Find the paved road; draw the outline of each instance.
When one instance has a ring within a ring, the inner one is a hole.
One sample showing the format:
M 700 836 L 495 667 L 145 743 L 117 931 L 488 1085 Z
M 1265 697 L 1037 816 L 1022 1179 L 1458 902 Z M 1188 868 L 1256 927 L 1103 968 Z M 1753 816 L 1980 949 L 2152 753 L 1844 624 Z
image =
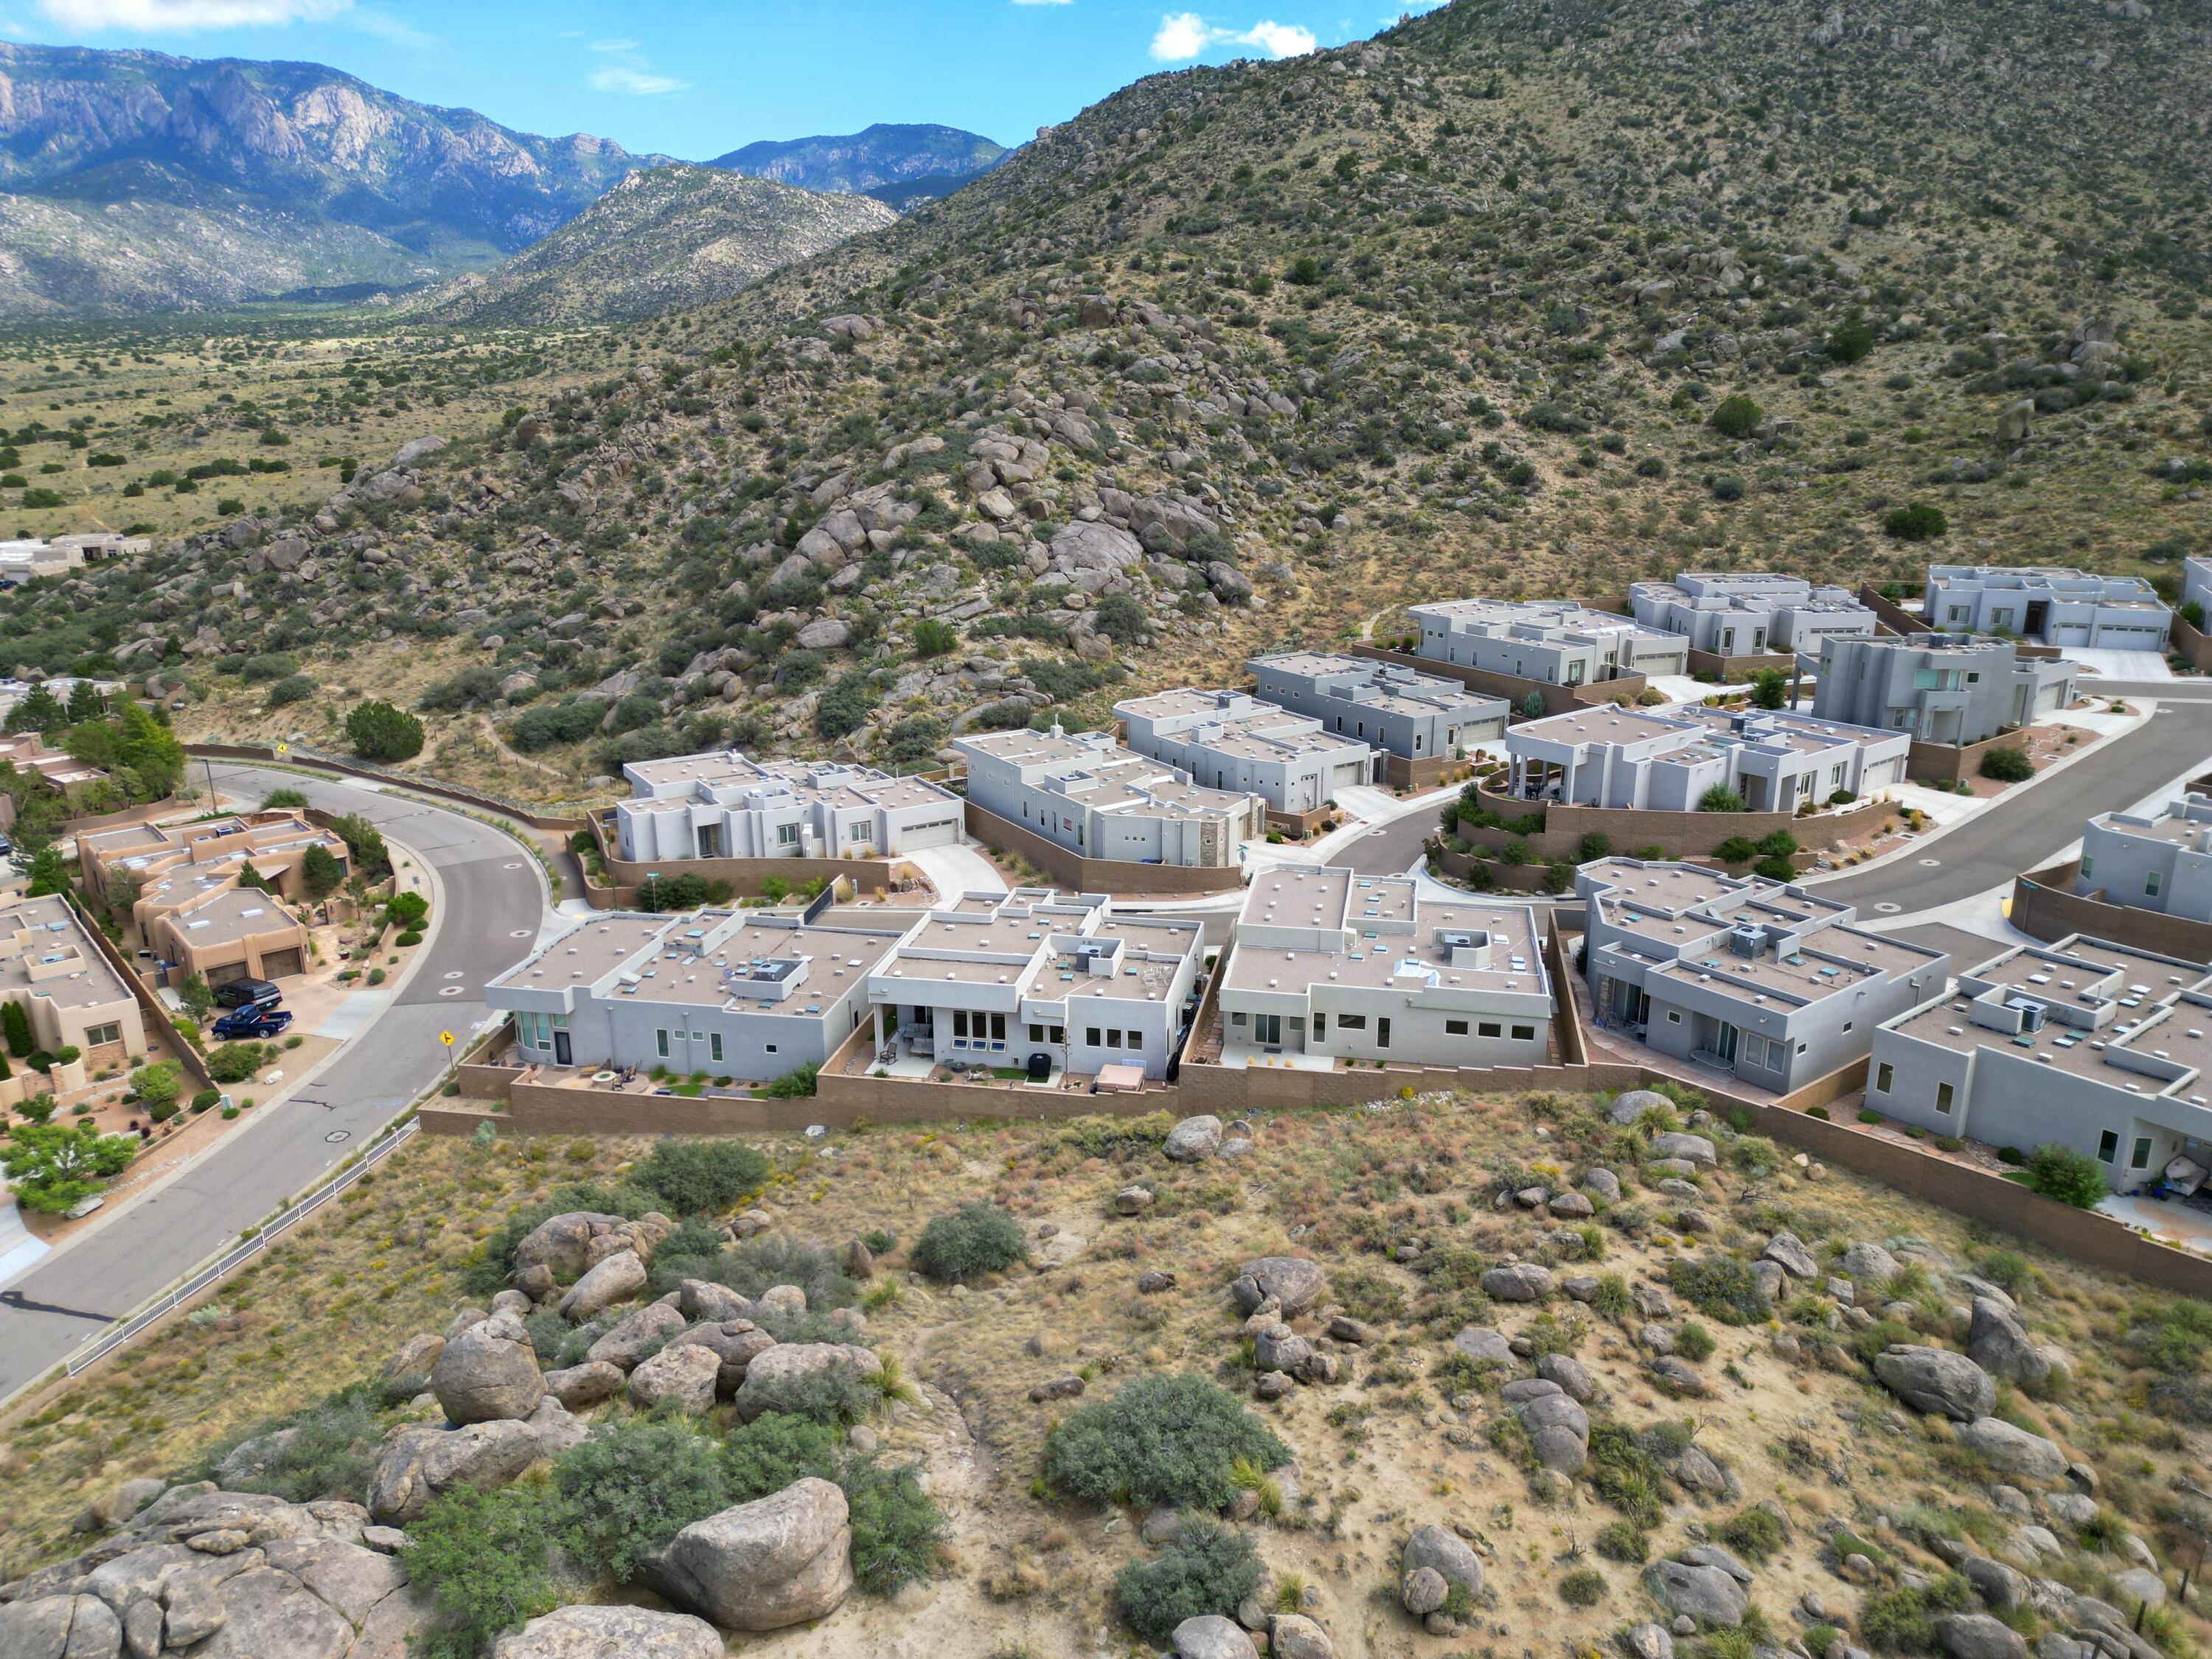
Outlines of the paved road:
M 393 798 L 358 784 L 304 779 L 295 774 L 217 764 L 215 782 L 229 797 L 252 802 L 274 787 L 298 788 L 319 808 L 361 814 L 434 867 L 442 893 L 441 920 L 423 963 L 393 1001 L 292 1100 L 238 1127 L 167 1183 L 0 1291 L 0 1398 L 52 1366 L 113 1318 L 126 1313 L 316 1181 L 393 1117 L 446 1064 L 440 1030 L 467 1030 L 486 1016 L 481 987 L 532 947 L 546 910 L 546 888 L 538 862 L 505 832 L 458 814 Z

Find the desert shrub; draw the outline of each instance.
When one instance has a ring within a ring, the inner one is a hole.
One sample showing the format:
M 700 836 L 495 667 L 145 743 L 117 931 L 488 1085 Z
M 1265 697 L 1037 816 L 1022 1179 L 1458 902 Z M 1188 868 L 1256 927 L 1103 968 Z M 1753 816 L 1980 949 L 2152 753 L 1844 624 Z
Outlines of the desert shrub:
M 1185 1373 L 1141 1378 L 1125 1386 L 1112 1399 L 1084 1405 L 1050 1433 L 1046 1447 L 1043 1474 L 1047 1485 L 1071 1498 L 1097 1503 L 1164 1504 L 1218 1511 L 1231 1500 L 1231 1466 L 1242 1458 L 1267 1471 L 1289 1462 L 1289 1449 L 1239 1401 L 1206 1377 Z
M 1594 1569 L 1584 1568 L 1570 1572 L 1561 1581 L 1559 1587 L 1560 1596 L 1570 1607 L 1585 1608 L 1595 1605 L 1606 1595 L 1607 1586 L 1603 1576 Z
M 1597 1289 L 1589 1304 L 1595 1313 L 1606 1319 L 1617 1321 L 1626 1318 L 1632 1308 L 1632 1299 L 1625 1278 L 1617 1273 L 1601 1275 Z
M 1693 1362 L 1700 1362 L 1711 1357 L 1716 1347 L 1715 1339 L 1705 1327 L 1693 1322 L 1683 1323 L 1674 1335 L 1675 1351 L 1684 1358 Z
M 1352 1317 L 1373 1323 L 1402 1320 L 1407 1313 L 1407 1303 L 1403 1287 L 1386 1275 L 1355 1267 L 1332 1274 L 1332 1288 L 1335 1299 Z
M 770 1233 L 740 1242 L 713 1255 L 679 1254 L 669 1247 L 677 1242 L 673 1235 L 655 1255 L 649 1271 L 649 1290 L 655 1296 L 677 1289 L 684 1278 L 696 1278 L 719 1284 L 754 1299 L 775 1285 L 792 1285 L 804 1291 L 811 1314 L 822 1314 L 854 1304 L 860 1288 L 840 1267 L 832 1251 L 820 1244 Z
M 1958 1574 L 1947 1572 L 1932 1578 L 1923 1588 L 1902 1588 L 1868 1596 L 1861 1610 L 1859 1632 L 1866 1645 L 1877 1650 L 1911 1654 L 1933 1651 L 1936 1641 L 1935 1622 L 1942 1613 L 1971 1611 L 1974 1604 L 1968 1585 Z
M 1711 426 L 1724 435 L 1734 439 L 1747 436 L 1764 417 L 1765 410 L 1754 401 L 1747 396 L 1736 395 L 1724 399 L 1715 407 L 1709 419 Z
M 635 1218 L 659 1207 L 659 1197 L 632 1187 L 587 1182 L 561 1188 L 544 1202 L 520 1206 L 510 1213 L 505 1223 L 483 1243 L 463 1272 L 463 1288 L 471 1296 L 489 1297 L 503 1288 L 513 1265 L 514 1250 L 529 1233 L 554 1216 L 570 1212 L 585 1211 Z M 673 1281 L 663 1289 L 675 1288 Z
M 2033 1285 L 2036 1277 L 2034 1270 L 2025 1257 L 2014 1251 L 1992 1249 L 1976 1258 L 1975 1266 L 1980 1274 L 2018 1298 Z
M 625 1583 L 635 1577 L 645 1557 L 690 1523 L 729 1506 L 732 1499 L 728 1468 L 715 1442 L 681 1424 L 634 1419 L 598 1425 L 589 1438 L 562 1453 L 553 1468 L 553 1484 L 562 1501 L 561 1540 L 570 1553 L 594 1571 Z
M 1638 1527 L 1648 1530 L 1661 1524 L 1667 1515 L 1662 1494 L 1663 1477 L 1656 1460 L 1626 1426 L 1615 1421 L 1594 1424 L 1589 1441 L 1589 1471 L 1596 1492 Z
M 889 1468 L 870 1456 L 854 1459 L 841 1481 L 849 1505 L 852 1535 L 851 1559 L 856 1581 L 862 1589 L 887 1598 L 908 1582 L 923 1581 L 935 1576 L 939 1553 L 948 1534 L 944 1515 L 920 1486 L 914 1464 Z
M 431 1500 L 422 1516 L 410 1524 L 400 1557 L 416 1595 L 427 1595 L 439 1619 L 418 1640 L 415 1651 L 426 1659 L 474 1659 L 488 1652 L 495 1637 L 557 1606 L 550 1569 L 556 1511 L 539 1486 L 520 1484 L 489 1492 L 464 1484 Z
M 422 750 L 425 732 L 420 720 L 388 702 L 371 699 L 357 705 L 346 717 L 345 728 L 356 753 L 370 761 L 393 762 L 411 758 Z
M 2143 1364 L 2173 1374 L 2192 1371 L 2212 1343 L 2212 1309 L 2191 1300 L 2140 1304 L 2134 1311 L 2127 1333 L 2127 1343 L 2136 1350 Z
M 1630 1521 L 1620 1520 L 1607 1523 L 1596 1534 L 1595 1544 L 1599 1553 L 1611 1559 L 1631 1565 L 1643 1565 L 1650 1557 L 1650 1539 L 1646 1533 Z
M 2031 760 L 2025 750 L 2014 745 L 2006 744 L 1994 747 L 1984 753 L 1979 765 L 1979 775 L 2002 782 L 2014 783 L 2025 781 L 2033 777 L 2034 769 Z
M 723 1449 L 732 1503 L 745 1503 L 778 1492 L 808 1475 L 836 1480 L 841 1437 L 835 1428 L 811 1419 L 779 1413 L 769 1413 L 730 1431 Z
M 784 1099 L 812 1097 L 817 1091 L 819 1066 L 807 1062 L 767 1083 L 763 1091 L 767 1097 Z
M 1702 1312 L 1725 1324 L 1741 1324 L 1764 1318 L 1767 1310 L 1756 1279 L 1744 1262 L 1731 1255 L 1715 1254 L 1695 1259 L 1679 1255 L 1669 1263 L 1669 1281 L 1671 1287 Z
M 282 1446 L 247 1460 L 250 1465 L 220 1479 L 226 1489 L 265 1494 L 298 1504 L 327 1498 L 363 1502 L 384 1433 L 369 1389 L 355 1384 L 301 1410 L 255 1422 L 216 1443 L 202 1455 L 200 1478 L 217 1479 L 217 1468 L 240 1445 L 285 1435 Z
M 1019 1223 L 1006 1211 L 979 1199 L 928 1221 L 910 1253 L 915 1268 L 938 1282 L 960 1282 L 1005 1269 L 1027 1259 L 1027 1247 Z
M 664 1198 L 673 1212 L 686 1216 L 721 1212 L 764 1183 L 769 1173 L 769 1161 L 758 1151 L 737 1140 L 723 1139 L 661 1140 L 630 1174 L 630 1180 Z
M 1741 1555 L 1753 1561 L 1764 1561 L 1780 1549 L 1784 1538 L 1782 1520 L 1768 1510 L 1749 1507 L 1723 1523 L 1717 1530 L 1721 1540 Z
M 1088 1158 L 1106 1158 L 1122 1149 L 1140 1150 L 1163 1144 L 1173 1124 L 1167 1112 L 1160 1111 L 1128 1118 L 1118 1118 L 1102 1114 L 1087 1115 L 1070 1119 L 1060 1126 L 1058 1140 Z
M 1885 516 L 1883 525 L 1884 532 L 1893 539 L 1911 543 L 1920 542 L 1940 538 L 1948 532 L 1948 519 L 1940 508 L 1926 503 L 1911 503 L 1894 508 Z
M 206 1054 L 205 1062 L 210 1078 L 217 1084 L 240 1082 L 252 1076 L 262 1065 L 264 1055 L 264 1045 L 256 1042 L 225 1042 Z
M 1115 1580 L 1115 1602 L 1121 1615 L 1138 1634 L 1156 1647 L 1171 1646 L 1175 1627 L 1186 1620 L 1208 1614 L 1231 1615 L 1240 1602 L 1258 1589 L 1263 1574 L 1254 1544 L 1245 1534 L 1201 1519 L 1187 1520 L 1177 1540 L 1152 1559 L 1127 1565 Z
M 2100 1164 L 2087 1154 L 2057 1143 L 2045 1143 L 2033 1149 L 2027 1164 L 2027 1186 L 2036 1194 L 2084 1209 L 2094 1209 L 2108 1190 Z
M 1742 794 L 1726 784 L 1715 784 L 1707 788 L 1700 797 L 1698 810 L 1703 812 L 1741 812 L 1747 810 Z
M 870 1376 L 844 1364 L 832 1364 L 813 1373 L 782 1376 L 758 1384 L 748 1378 L 748 1399 L 757 1399 L 765 1411 L 801 1417 L 820 1424 L 854 1424 L 875 1413 L 883 1401 Z

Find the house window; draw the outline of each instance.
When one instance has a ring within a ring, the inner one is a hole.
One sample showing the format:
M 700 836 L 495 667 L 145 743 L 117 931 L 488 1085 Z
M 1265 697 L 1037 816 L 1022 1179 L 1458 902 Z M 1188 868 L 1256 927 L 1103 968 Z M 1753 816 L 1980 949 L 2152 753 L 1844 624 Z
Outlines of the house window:
M 990 1016 L 990 1036 L 994 1041 L 1002 1042 L 1006 1038 L 1006 1017 L 1001 1013 L 994 1013 Z
M 1669 1009 L 1668 1012 L 1668 1019 L 1669 1023 L 1677 1024 L 1681 1023 L 1681 1016 L 1679 1011 Z
M 2153 1143 L 2150 1137 L 2138 1137 L 2135 1141 L 2130 1164 L 2131 1170 L 2141 1170 L 2146 1169 L 2149 1162 Z
M 2080 860 L 2079 872 L 2081 876 L 2087 877 L 2093 873 L 2094 860 L 2092 856 L 2085 854 Z
M 1044 1028 L 1040 1023 L 1030 1023 L 1028 1027 L 1029 1039 L 1031 1043 L 1042 1043 L 1044 1040 Z
M 96 1047 L 121 1041 L 121 1031 L 119 1023 L 109 1023 L 87 1028 L 85 1035 L 85 1047 Z
M 1049 1028 L 1049 1041 L 1054 1044 L 1063 1043 L 1066 1040 L 1066 1029 L 1060 1025 L 1054 1025 Z
M 1847 1033 L 1853 1030 L 1855 1022 L 1846 1021 L 1842 1027 L 1843 1032 Z
M 1144 1046 L 1144 1039 L 1142 1031 L 1132 1030 L 1127 1033 L 1127 1046 L 1132 1050 L 1141 1050 Z
M 1467 1035 L 1468 1030 L 1468 1022 L 1464 1019 L 1446 1019 L 1445 1024 L 1446 1035 L 1463 1036 Z
M 1105 1032 L 1105 1047 L 1113 1049 L 1119 1049 L 1122 1045 L 1122 1033 L 1119 1028 L 1108 1028 Z
M 1940 1114 L 1948 1115 L 1952 1110 L 1954 1098 L 1954 1087 L 1952 1083 L 1946 1081 L 1938 1084 L 1936 1095 L 1936 1110 Z
M 1312 1017 L 1312 1030 L 1314 1038 L 1317 1042 L 1325 1041 L 1327 1035 L 1327 1025 L 1328 1016 L 1325 1012 L 1316 1012 Z
M 963 1038 L 969 1035 L 968 1013 L 964 1011 L 955 1010 L 953 1015 L 953 1030 L 955 1036 Z
M 1101 1035 L 1099 1028 L 1087 1028 L 1086 1035 L 1087 1045 L 1094 1048 L 1101 1045 Z
M 1755 1034 L 1746 1034 L 1742 1042 L 1742 1055 L 1747 1063 L 1764 1069 L 1768 1064 L 1767 1041 L 1764 1036 Z
M 712 1061 L 719 1063 L 724 1059 L 723 1039 L 721 1033 L 716 1032 L 709 1035 L 709 1054 Z
M 1486 1038 L 1496 1038 L 1502 1035 L 1502 1023 L 1498 1021 L 1483 1021 L 1479 1023 L 1478 1035 Z
M 1366 1026 L 1366 1018 L 1362 1015 L 1347 1014 L 1340 1017 L 1340 1024 L 1347 1030 L 1364 1030 Z
M 2155 896 L 2159 893 L 2161 878 L 2160 872 L 2154 872 L 2147 874 L 2144 885 L 2145 896 Z
M 1876 1068 L 1875 1089 L 1877 1092 L 1887 1093 L 1890 1091 L 1893 1079 L 1893 1066 L 1890 1062 L 1881 1062 Z
M 1243 1012 L 1233 1012 L 1231 1018 L 1232 1025 L 1242 1027 L 1248 1024 L 1248 1014 Z M 1095 1030 L 1091 1036 L 1091 1041 L 1095 1044 L 1097 1038 Z
M 1524 1024 L 1516 1024 L 1510 1029 L 1513 1040 L 1524 1042 L 1534 1040 L 1535 1029 L 1533 1025 Z
M 780 845 L 794 846 L 798 843 L 799 837 L 799 827 L 794 824 L 784 824 L 778 827 L 778 841 Z
M 1377 1017 L 1377 1047 L 1387 1048 L 1390 1045 L 1390 1020 L 1389 1017 Z
M 2100 1162 L 2109 1164 L 2113 1162 L 2117 1156 L 2118 1142 L 2117 1133 L 2110 1130 L 2100 1133 L 2097 1156 Z
M 763 1045 L 764 1052 L 768 1054 L 776 1054 L 779 1050 L 779 1044 L 773 1042 L 769 1042 Z
M 656 1030 L 656 1054 L 662 1058 L 669 1057 L 671 1050 L 669 1032 L 665 1029 Z

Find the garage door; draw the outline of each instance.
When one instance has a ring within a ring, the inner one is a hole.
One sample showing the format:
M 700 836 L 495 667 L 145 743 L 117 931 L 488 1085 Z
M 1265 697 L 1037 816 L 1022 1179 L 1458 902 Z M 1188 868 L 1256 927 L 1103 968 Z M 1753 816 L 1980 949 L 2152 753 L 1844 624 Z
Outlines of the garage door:
M 301 951 L 296 947 L 289 950 L 264 953 L 262 959 L 263 978 L 272 979 L 300 975 L 303 970 Z
M 210 966 L 204 975 L 204 981 L 212 988 L 249 977 L 249 972 L 244 962 Z

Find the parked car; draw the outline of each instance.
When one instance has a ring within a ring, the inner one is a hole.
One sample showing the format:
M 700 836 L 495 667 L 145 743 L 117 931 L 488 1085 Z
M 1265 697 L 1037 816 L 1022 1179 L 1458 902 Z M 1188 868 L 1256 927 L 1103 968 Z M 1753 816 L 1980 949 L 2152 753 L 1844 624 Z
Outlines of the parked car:
M 215 1037 L 222 1041 L 250 1040 L 269 1040 L 283 1033 L 294 1020 L 291 1011 L 264 1006 L 238 1009 L 216 1019 L 212 1028 Z
M 228 981 L 213 988 L 213 998 L 217 1006 L 234 1009 L 277 1006 L 283 999 L 280 988 L 271 981 L 247 978 Z

